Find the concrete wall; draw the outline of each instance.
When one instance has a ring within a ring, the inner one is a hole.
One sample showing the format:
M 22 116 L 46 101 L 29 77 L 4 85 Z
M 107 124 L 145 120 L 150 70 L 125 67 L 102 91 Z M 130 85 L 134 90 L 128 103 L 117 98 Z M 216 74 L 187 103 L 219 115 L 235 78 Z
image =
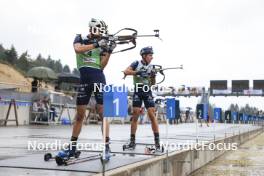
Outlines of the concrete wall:
M 136 163 L 116 169 L 107 172 L 106 175 L 121 176 L 160 176 L 164 175 L 169 176 L 185 176 L 190 174 L 196 170 L 207 164 L 226 152 L 224 150 L 220 151 L 216 150 L 209 150 L 208 147 L 203 150 L 194 150 L 180 151 L 174 152 L 169 154 L 167 159 L 166 155 L 157 157 L 144 161 Z M 237 143 L 238 146 L 254 137 L 263 132 L 263 128 L 259 128 L 259 129 L 241 134 L 237 134 L 230 137 L 225 138 L 217 140 L 213 144 L 224 143 Z M 168 165 L 167 163 L 168 160 Z

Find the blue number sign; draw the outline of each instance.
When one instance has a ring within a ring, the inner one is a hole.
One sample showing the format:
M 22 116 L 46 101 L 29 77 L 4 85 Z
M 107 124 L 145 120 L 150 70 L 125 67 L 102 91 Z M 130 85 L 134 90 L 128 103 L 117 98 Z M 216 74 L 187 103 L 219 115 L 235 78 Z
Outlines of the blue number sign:
M 176 109 L 176 102 L 174 98 L 167 98 L 166 101 L 167 106 L 166 107 L 166 113 L 167 119 L 175 119 L 176 117 L 176 111 L 175 113 Z
M 221 108 L 214 108 L 214 119 L 220 121 L 221 120 L 222 110 Z
M 127 117 L 128 106 L 127 93 L 127 88 L 124 86 L 118 86 L 120 87 L 110 85 L 106 85 L 104 88 L 103 98 L 104 104 L 104 117 Z

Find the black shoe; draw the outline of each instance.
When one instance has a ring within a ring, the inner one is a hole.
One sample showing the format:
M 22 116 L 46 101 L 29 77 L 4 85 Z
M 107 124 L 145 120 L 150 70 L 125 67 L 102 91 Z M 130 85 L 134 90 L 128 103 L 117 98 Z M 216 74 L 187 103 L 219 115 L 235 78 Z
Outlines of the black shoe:
M 123 145 L 123 150 L 129 149 L 130 150 L 134 150 L 136 146 L 136 145 L 135 141 L 130 141 L 130 143 L 128 144 Z
M 159 152 L 163 153 L 164 151 L 164 147 L 160 145 L 160 143 L 159 142 L 155 142 L 155 149 L 158 153 Z

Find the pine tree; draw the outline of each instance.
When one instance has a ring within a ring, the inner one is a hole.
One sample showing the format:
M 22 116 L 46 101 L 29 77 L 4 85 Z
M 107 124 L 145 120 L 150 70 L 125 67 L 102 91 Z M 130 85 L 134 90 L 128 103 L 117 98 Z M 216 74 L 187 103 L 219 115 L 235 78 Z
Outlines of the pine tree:
M 74 68 L 72 72 L 75 76 L 76 75 L 80 76 L 80 73 L 78 69 L 76 68 Z
M 65 65 L 63 68 L 63 72 L 67 73 L 71 73 L 71 71 L 68 65 Z
M 0 44 L 0 60 L 5 61 L 7 61 L 7 57 L 5 48 L 1 45 L 3 44 Z
M 5 49 L 2 45 L 1 43 L 0 46 L 0 53 L 2 53 L 6 50 Z
M 28 56 L 27 50 L 26 52 L 22 53 L 17 62 L 16 66 L 21 70 L 25 72 L 27 72 L 31 67 L 31 65 L 28 58 L 29 58 L 29 54 Z
M 10 50 L 6 50 L 5 54 L 7 55 L 7 58 L 6 58 L 8 62 L 14 65 L 15 65 L 15 64 L 17 61 L 17 52 L 14 46 L 12 45 Z
M 54 66 L 55 65 L 54 69 L 55 67 L 54 71 L 57 73 L 61 73 L 63 69 L 63 67 L 61 63 L 60 59 L 56 61 L 55 62 Z

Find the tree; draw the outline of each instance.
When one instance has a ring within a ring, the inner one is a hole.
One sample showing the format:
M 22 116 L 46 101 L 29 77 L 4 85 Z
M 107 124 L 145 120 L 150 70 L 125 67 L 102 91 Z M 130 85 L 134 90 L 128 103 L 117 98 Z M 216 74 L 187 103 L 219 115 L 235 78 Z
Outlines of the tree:
M 63 67 L 61 63 L 60 59 L 56 61 L 55 62 L 54 67 L 54 71 L 57 73 L 61 73 L 63 69 Z
M 43 66 L 47 67 L 47 63 L 45 59 L 46 58 L 43 58 L 41 54 L 39 54 L 36 59 L 34 63 L 35 66 Z
M 47 67 L 48 67 L 55 71 L 56 70 L 55 66 L 55 62 L 51 57 L 50 55 L 49 55 L 46 61 L 47 63 Z
M 74 68 L 72 72 L 75 76 L 76 75 L 80 76 L 80 73 L 78 69 L 76 68 Z
M 2 53 L 6 50 L 5 49 L 2 45 L 1 43 L 0 46 L 0 53 Z
M 63 72 L 67 73 L 71 73 L 71 71 L 68 65 L 65 65 L 63 68 Z
M 8 50 L 5 52 L 7 56 L 7 61 L 12 64 L 15 64 L 17 60 L 17 52 L 14 46 L 12 45 L 10 50 Z
M 5 48 L 1 45 L 3 44 L 0 44 L 0 60 L 7 61 L 7 57 Z
M 53 60 L 50 55 L 49 55 L 47 59 L 46 59 L 40 54 L 34 59 L 33 59 L 29 56 L 27 51 L 23 53 L 18 57 L 18 56 L 17 52 L 13 44 L 9 50 L 5 49 L 1 43 L 0 45 L 0 61 L 2 61 L 2 63 L 8 63 L 12 64 L 16 67 L 20 69 L 22 71 L 27 72 L 30 68 L 35 67 L 41 66 L 48 67 L 55 71 L 57 73 L 61 73 L 62 71 L 67 73 L 71 73 L 71 70 L 69 66 L 67 65 L 63 66 L 60 59 L 58 60 Z M 74 74 L 79 75 L 79 71 L 76 69 L 72 71 Z
M 22 71 L 27 72 L 31 67 L 31 65 L 28 58 L 29 58 L 29 56 L 27 52 L 27 51 L 23 53 L 22 53 L 17 62 L 16 66 L 22 70 Z

